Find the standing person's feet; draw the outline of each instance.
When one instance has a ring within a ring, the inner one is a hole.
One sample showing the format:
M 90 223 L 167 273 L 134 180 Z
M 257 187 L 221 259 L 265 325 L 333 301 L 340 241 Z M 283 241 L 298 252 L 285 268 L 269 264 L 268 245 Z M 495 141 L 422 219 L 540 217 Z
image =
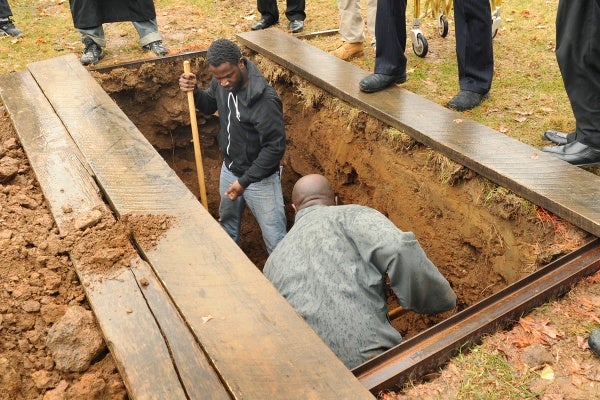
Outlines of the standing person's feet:
M 9 17 L 1 19 L 0 20 L 0 36 L 4 36 L 3 35 L 15 37 L 22 35 L 22 31 L 16 28 L 12 21 Z
M 482 94 L 475 92 L 463 90 L 460 90 L 458 94 L 451 99 L 447 104 L 448 107 L 458 111 L 464 111 L 469 110 L 477 106 L 484 100 L 488 97 L 488 93 Z
M 85 47 L 83 55 L 81 57 L 80 61 L 84 66 L 98 63 L 100 59 L 104 58 L 104 54 L 102 48 L 89 37 L 85 37 L 83 40 Z
M 397 83 L 402 83 L 406 82 L 406 74 L 390 75 L 374 73 L 365 77 L 359 82 L 359 86 L 360 90 L 367 93 L 371 93 L 379 91 L 386 88 L 391 85 Z
M 289 29 L 292 33 L 296 33 L 301 32 L 304 26 L 304 21 L 302 20 L 291 20 L 289 24 Z
M 353 43 L 344 42 L 343 44 L 331 53 L 335 56 L 343 60 L 348 60 L 356 56 L 362 55 L 364 50 L 364 46 L 363 42 L 359 42 Z
M 256 24 L 252 25 L 251 29 L 254 30 L 260 30 L 265 29 L 275 24 L 277 21 L 274 20 L 270 18 L 268 18 L 262 17 Z
M 553 130 L 546 130 L 542 136 L 542 139 L 548 140 L 558 145 L 563 145 L 573 141 L 575 138 L 575 132 L 571 133 L 567 133 Z
M 160 57 L 164 56 L 168 54 L 168 50 L 164 45 L 161 40 L 157 41 L 154 41 L 142 47 L 146 51 L 152 51 L 155 55 Z
M 581 166 L 596 165 L 600 164 L 600 148 L 595 148 L 579 142 L 572 142 L 567 144 L 558 146 L 547 146 L 542 148 L 543 151 L 563 160 L 577 166 Z

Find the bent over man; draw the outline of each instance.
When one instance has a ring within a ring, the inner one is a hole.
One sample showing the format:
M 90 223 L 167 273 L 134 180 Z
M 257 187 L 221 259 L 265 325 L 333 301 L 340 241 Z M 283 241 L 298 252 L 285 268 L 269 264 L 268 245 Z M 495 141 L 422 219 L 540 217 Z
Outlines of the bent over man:
M 403 308 L 420 313 L 435 313 L 449 310 L 455 307 L 456 297 L 448 282 L 427 257 L 412 233 L 399 230 L 392 222 L 374 209 L 357 205 L 336 206 L 334 191 L 326 178 L 320 175 L 308 175 L 298 180 L 293 189 L 292 202 L 296 213 L 295 224 L 268 259 L 263 272 L 296 311 L 302 315 L 315 331 L 348 368 L 353 368 L 401 342 L 402 337 L 389 321 L 385 289 L 387 273 L 392 288 Z
M 282 103 L 274 88 L 269 85 L 254 63 L 242 56 L 239 47 L 227 39 L 217 39 L 209 47 L 206 58 L 213 77 L 208 88 L 204 90 L 196 86 L 196 76 L 192 73 L 180 75 L 179 84 L 182 91 L 193 91 L 196 106 L 203 114 L 212 114 L 218 110 L 220 125 L 218 141 L 224 160 L 220 176 L 221 201 L 219 210 L 221 227 L 240 245 L 240 230 L 243 211 L 247 203 L 260 227 L 269 254 L 286 234 L 286 220 L 279 172 L 280 162 L 285 151 L 286 142 Z

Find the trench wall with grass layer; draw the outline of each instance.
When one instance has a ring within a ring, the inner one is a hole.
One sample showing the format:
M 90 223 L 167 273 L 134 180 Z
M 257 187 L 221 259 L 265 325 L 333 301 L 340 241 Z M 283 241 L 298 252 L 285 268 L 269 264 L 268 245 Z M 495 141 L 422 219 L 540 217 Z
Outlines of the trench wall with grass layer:
M 283 100 L 288 146 L 283 161 L 283 188 L 289 226 L 294 222 L 290 202 L 292 186 L 301 175 L 319 172 L 330 178 L 342 204 L 356 203 L 376 208 L 403 230 L 413 232 L 430 258 L 451 283 L 459 298 L 459 310 L 486 297 L 562 255 L 582 245 L 588 238 L 587 234 L 436 152 L 416 142 L 411 138 L 332 96 L 259 55 L 252 57 Z M 134 68 L 116 68 L 104 73 L 100 71 L 93 72 L 94 76 L 193 192 L 199 196 L 199 186 L 191 138 L 187 96 L 179 90 L 177 81 L 182 69 L 177 63 L 144 64 Z M 204 172 L 210 213 L 218 217 L 218 180 L 221 160 L 216 141 L 219 125 L 216 117 L 198 114 Z M 244 222 L 242 248 L 260 269 L 267 257 L 259 230 L 248 212 Z M 410 313 L 393 323 L 406 338 L 439 321 L 443 316 L 424 316 Z M 206 86 L 210 78 L 202 58 L 192 60 L 192 71 L 197 73 L 202 86 Z M 390 307 L 394 307 L 395 297 L 390 293 Z

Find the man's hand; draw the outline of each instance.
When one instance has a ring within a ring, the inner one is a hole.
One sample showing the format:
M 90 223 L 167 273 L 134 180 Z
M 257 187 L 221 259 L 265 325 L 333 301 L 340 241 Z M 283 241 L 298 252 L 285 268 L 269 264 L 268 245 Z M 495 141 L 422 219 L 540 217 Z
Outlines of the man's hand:
M 224 194 L 229 197 L 230 200 L 234 201 L 237 197 L 242 195 L 245 189 L 244 187 L 239 184 L 238 180 L 235 180 Z
M 193 91 L 196 86 L 196 78 L 195 74 L 191 73 L 183 73 L 182 75 L 181 73 L 179 80 L 179 84 L 180 90 L 185 91 L 183 92 Z

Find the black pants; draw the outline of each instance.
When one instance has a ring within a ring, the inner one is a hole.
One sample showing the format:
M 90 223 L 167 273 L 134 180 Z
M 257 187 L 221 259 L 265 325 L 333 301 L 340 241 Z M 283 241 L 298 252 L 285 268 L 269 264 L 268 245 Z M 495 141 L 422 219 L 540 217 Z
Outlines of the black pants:
M 397 75 L 405 73 L 407 60 L 405 55 L 406 41 L 406 10 L 407 0 L 378 0 L 377 7 L 375 27 L 376 43 L 376 55 L 374 72 L 378 74 Z
M 460 89 L 483 94 L 487 93 L 491 87 L 494 66 L 493 61 L 492 24 L 490 2 L 486 0 L 454 0 L 455 37 Z
M 556 22 L 556 56 L 566 90 L 576 122 L 576 141 L 600 149 L 600 0 L 559 0 Z
M 8 0 L 0 0 L 0 18 L 5 18 L 9 17 L 13 15 L 11 11 L 10 7 L 8 3 Z
M 279 13 L 276 0 L 257 0 L 257 8 L 263 19 L 269 19 L 273 22 L 277 22 L 279 19 Z M 287 4 L 285 13 L 287 18 L 289 21 L 298 20 L 304 21 L 306 17 L 305 10 L 305 0 L 287 0 Z

